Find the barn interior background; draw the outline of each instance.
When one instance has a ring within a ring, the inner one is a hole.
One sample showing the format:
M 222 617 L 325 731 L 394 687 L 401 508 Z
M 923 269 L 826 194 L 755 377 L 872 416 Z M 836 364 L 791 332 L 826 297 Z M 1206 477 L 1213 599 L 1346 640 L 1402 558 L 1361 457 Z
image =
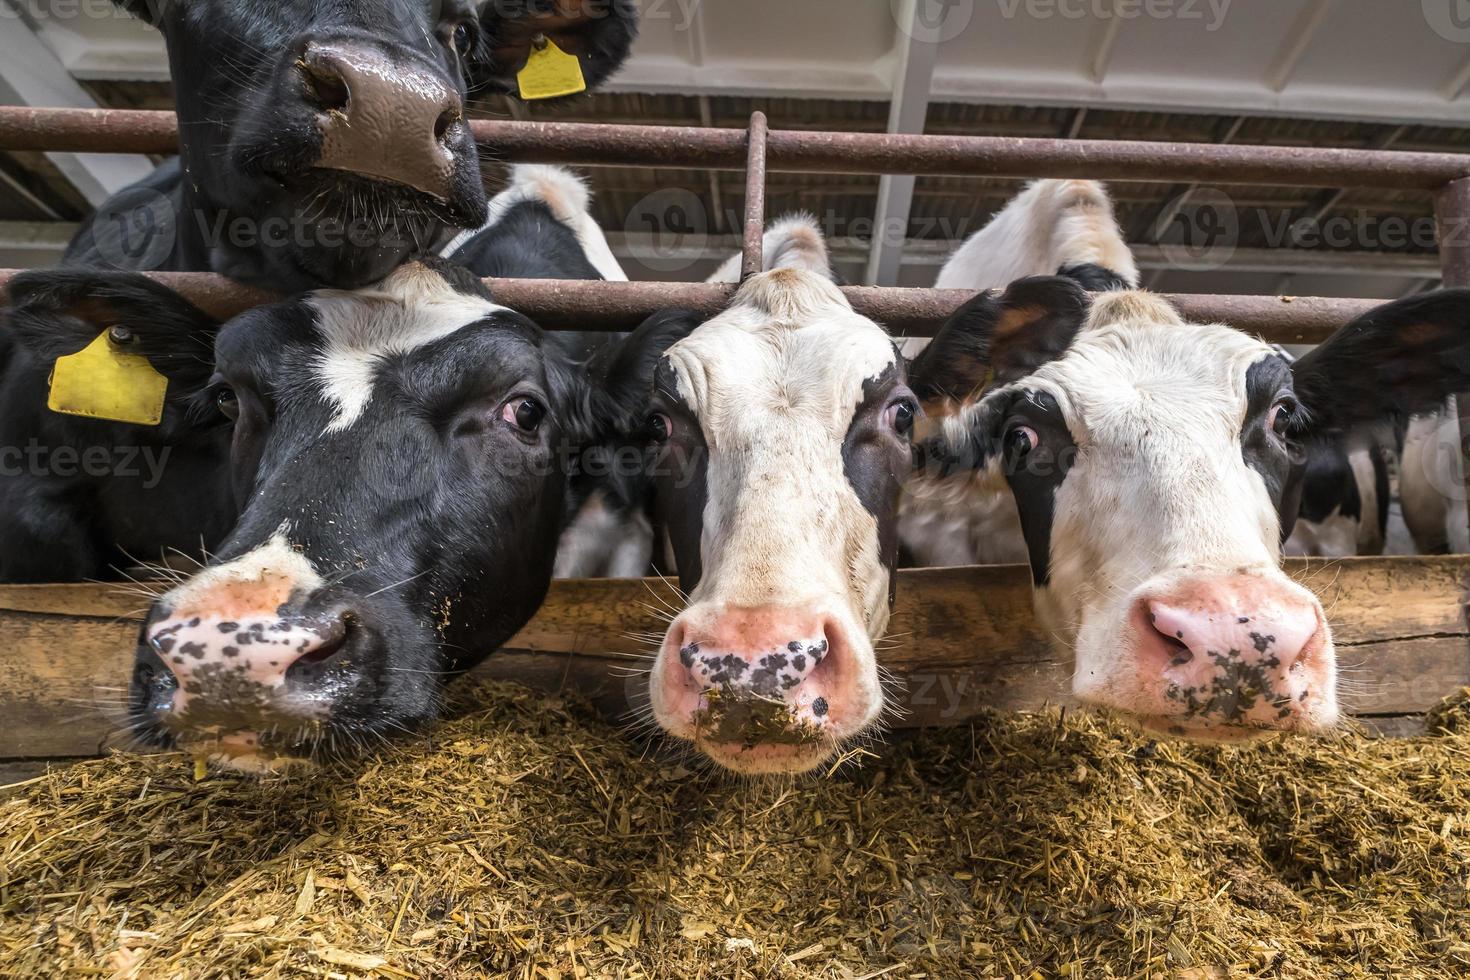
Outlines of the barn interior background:
M 1031 619 L 1024 571 L 967 569 L 911 572 L 895 629 L 942 640 L 894 665 L 926 667 L 930 702 L 910 723 L 976 721 L 915 751 L 901 745 L 890 768 L 812 787 L 798 820 L 783 788 L 762 799 L 657 765 L 582 710 L 507 695 L 491 714 L 449 727 L 439 748 L 415 746 L 353 787 L 186 784 L 175 761 L 78 765 L 0 815 L 0 916 L 34 900 L 73 925 L 46 925 L 47 955 L 99 956 L 115 976 L 284 968 L 325 976 L 431 976 L 457 963 L 529 977 L 678 975 L 879 976 L 1217 976 L 1464 975 L 1470 851 L 1463 822 L 1466 709 L 1430 714 L 1438 738 L 1290 745 L 1261 755 L 1155 744 L 1088 719 L 997 721 L 982 709 L 1037 706 L 1064 697 L 1066 672 Z M 603 93 L 550 109 L 488 99 L 474 108 L 480 118 L 745 128 L 756 109 L 780 129 L 1468 152 L 1470 131 L 1470 25 L 1453 18 L 1454 0 L 1181 0 L 1144 7 L 1129 0 L 937 0 L 937 45 L 900 28 L 906 0 L 825 3 L 808 0 L 647 0 L 635 58 Z M 1396 298 L 1442 283 L 1432 189 L 1108 181 L 1149 288 L 1176 293 Z M 11 660 L 0 676 L 0 786 L 58 760 L 95 755 L 110 724 L 92 709 L 98 690 L 125 674 L 134 604 L 100 587 L 2 590 L 0 626 Z M 1345 661 L 1374 673 L 1354 703 L 1363 722 L 1392 734 L 1422 730 L 1426 708 L 1470 678 L 1470 646 L 1462 606 L 1467 560 L 1451 556 L 1292 566 L 1332 604 Z M 1014 194 L 1020 179 L 772 173 L 766 178 L 768 217 L 801 207 L 819 216 L 848 282 L 927 287 L 950 250 Z M 160 38 L 97 0 L 0 0 L 0 103 L 22 106 L 169 109 L 173 105 Z M 740 246 L 746 182 L 737 172 L 588 166 L 600 221 L 634 279 L 697 281 Z M 0 151 L 0 269 L 54 265 L 80 217 L 157 162 L 138 155 Z M 558 583 L 546 610 L 515 642 L 528 649 L 621 648 L 647 594 L 630 584 Z M 491 661 L 506 676 L 580 688 L 616 710 L 623 695 L 616 656 L 554 659 L 520 653 Z M 0 929 L 0 964 L 46 964 L 31 933 Z M 527 838 L 522 821 L 551 811 L 577 832 Z M 149 932 L 115 920 L 136 893 L 154 903 Z M 479 837 L 462 834 L 466 786 L 495 784 L 474 799 Z M 47 895 L 27 892 L 27 875 L 57 876 Z M 390 814 L 381 801 L 409 797 L 416 805 Z
M 744 127 L 753 108 L 766 112 L 772 128 L 1447 151 L 1470 147 L 1470 26 L 1456 25 L 1452 2 L 1346 0 L 1129 0 L 936 0 L 928 29 L 899 29 L 901 0 L 845 2 L 841 17 L 817 0 L 644 0 L 641 35 L 628 66 L 599 93 L 563 106 L 526 105 L 495 97 L 475 103 L 473 115 L 486 118 Z M 1151 289 L 1178 292 L 1396 297 L 1438 285 L 1430 192 L 1410 190 L 1111 182 L 1109 188 Z M 854 283 L 927 286 L 952 248 L 1016 192 L 1018 180 L 771 174 L 767 214 L 803 207 L 821 217 L 845 278 Z M 0 102 L 17 105 L 169 109 L 173 103 L 161 37 L 101 0 L 0 0 Z M 734 174 L 625 167 L 590 168 L 599 220 L 632 278 L 699 280 L 737 247 L 744 183 Z M 151 169 L 152 161 L 135 155 L 0 153 L 0 268 L 54 264 L 80 215 Z M 869 254 L 873 227 L 891 230 Z

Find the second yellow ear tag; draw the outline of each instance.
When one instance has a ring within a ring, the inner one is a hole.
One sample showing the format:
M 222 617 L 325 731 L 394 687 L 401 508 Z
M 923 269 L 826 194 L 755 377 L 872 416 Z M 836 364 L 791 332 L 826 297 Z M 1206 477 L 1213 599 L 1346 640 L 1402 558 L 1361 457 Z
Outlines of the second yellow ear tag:
M 579 93 L 586 90 L 586 84 L 578 57 L 562 51 L 550 38 L 539 38 L 534 44 L 528 60 L 517 76 L 520 96 L 524 100 L 546 99 Z
M 145 356 L 125 352 L 115 345 L 106 330 L 80 352 L 58 358 L 52 372 L 47 407 L 57 413 L 150 426 L 160 425 L 169 380 L 156 370 Z

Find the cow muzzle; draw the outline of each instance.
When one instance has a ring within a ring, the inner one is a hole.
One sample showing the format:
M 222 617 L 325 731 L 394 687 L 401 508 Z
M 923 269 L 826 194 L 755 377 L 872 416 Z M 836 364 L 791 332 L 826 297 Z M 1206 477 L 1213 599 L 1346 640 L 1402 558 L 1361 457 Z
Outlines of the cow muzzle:
M 833 754 L 841 740 L 867 727 L 881 706 L 874 667 L 862 670 L 867 636 L 855 634 L 840 617 L 789 607 L 703 607 L 696 604 L 679 616 L 668 631 L 655 668 L 651 692 L 655 718 L 668 733 L 688 740 L 717 763 L 743 773 L 793 773 L 811 770 Z M 865 673 L 872 673 L 871 683 L 864 683 Z
M 1315 597 L 1280 574 L 1229 574 L 1192 575 L 1140 589 L 1130 601 L 1119 669 L 1099 696 L 1078 691 L 1084 699 L 1127 712 L 1149 729 L 1164 734 L 1209 741 L 1244 741 L 1272 732 L 1311 732 L 1330 728 L 1338 721 L 1335 651 L 1323 610 Z
M 468 145 L 462 98 L 440 73 L 415 65 L 398 63 L 377 48 L 344 42 L 309 42 L 296 66 L 307 103 L 315 110 L 323 141 L 318 168 L 339 170 L 409 187 L 444 202 L 454 195 L 456 168 L 462 164 L 459 151 Z
M 376 641 L 354 611 L 342 609 L 310 614 L 278 610 L 226 614 L 199 612 L 154 617 L 145 625 L 134 678 L 135 690 L 147 694 L 146 711 L 183 749 L 241 768 L 276 768 L 262 763 L 304 756 L 329 732 L 335 703 L 357 690 L 363 682 L 362 666 Z

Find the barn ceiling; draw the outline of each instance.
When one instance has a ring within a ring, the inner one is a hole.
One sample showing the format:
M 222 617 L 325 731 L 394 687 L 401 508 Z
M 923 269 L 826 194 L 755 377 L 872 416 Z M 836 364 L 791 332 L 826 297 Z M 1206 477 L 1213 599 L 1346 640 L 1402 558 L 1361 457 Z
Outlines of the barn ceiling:
M 643 33 L 631 62 L 606 92 L 560 105 L 515 106 L 497 97 L 476 104 L 481 116 L 742 127 L 753 109 L 764 110 L 775 127 L 1380 148 L 1465 152 L 1470 146 L 1470 27 L 1452 18 L 1453 0 L 864 0 L 643 0 Z M 1437 281 L 1428 193 L 1346 188 L 1195 187 L 1138 181 L 1111 184 L 1121 219 L 1154 287 L 1165 290 L 1391 296 L 1429 287 Z M 953 242 L 979 227 L 1020 185 L 992 178 L 920 178 L 909 191 L 873 176 L 771 174 L 769 213 L 803 208 L 820 216 L 846 278 L 927 285 Z M 70 0 L 0 0 L 12 6 L 0 26 L 0 102 L 166 108 L 173 103 L 160 43 L 151 30 L 121 16 L 61 16 L 90 5 Z M 734 246 L 732 221 L 744 205 L 738 174 L 589 167 L 600 220 L 636 278 L 698 278 Z M 2 154 L 0 169 L 0 265 L 34 264 L 56 256 L 70 226 L 113 186 L 123 186 L 153 161 L 117 156 Z M 674 192 L 698 205 L 697 234 L 651 239 L 639 215 Z M 1183 248 L 1181 237 L 1218 212 L 1221 200 L 1231 204 L 1229 249 Z M 908 242 L 870 261 L 868 237 L 876 214 L 908 230 Z

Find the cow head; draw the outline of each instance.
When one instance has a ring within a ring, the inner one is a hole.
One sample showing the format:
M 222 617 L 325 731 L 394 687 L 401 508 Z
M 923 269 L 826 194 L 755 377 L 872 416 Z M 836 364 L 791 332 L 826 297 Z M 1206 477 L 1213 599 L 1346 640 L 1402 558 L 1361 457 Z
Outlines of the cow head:
M 545 596 L 561 524 L 569 458 L 595 429 L 598 398 L 584 377 L 552 354 L 534 323 L 494 302 L 477 279 L 453 266 L 410 264 L 370 291 L 324 292 L 245 314 L 223 327 L 216 346 L 214 397 L 235 423 L 230 469 L 243 514 L 205 570 L 158 598 L 143 627 L 133 679 L 132 703 L 137 731 L 244 769 L 271 769 L 298 758 L 345 753 L 421 725 L 437 715 L 447 679 L 471 667 L 525 624 Z
M 215 542 L 232 521 L 230 496 L 220 470 L 227 447 L 227 428 L 208 404 L 207 387 L 217 321 L 169 290 L 136 273 L 51 270 L 20 274 L 8 285 L 11 304 L 0 321 L 0 455 L 5 463 L 0 485 L 0 581 L 71 581 L 112 576 L 141 562 L 199 555 L 201 545 Z M 99 417 L 83 406 L 73 406 L 76 415 L 51 411 L 49 394 L 56 361 L 101 343 L 117 354 L 141 356 L 166 383 L 157 425 L 138 424 Z
M 938 469 L 967 465 L 1014 494 L 1030 556 L 1038 617 L 1075 652 L 1074 694 L 1082 701 L 1123 711 L 1153 731 L 1212 740 L 1240 740 L 1271 731 L 1317 731 L 1338 721 L 1334 646 L 1322 605 L 1280 570 L 1281 542 L 1296 520 L 1303 469 L 1302 445 L 1313 438 L 1341 439 L 1388 416 L 1414 412 L 1470 382 L 1470 292 L 1454 291 L 1390 304 L 1350 325 L 1293 366 L 1263 342 L 1224 326 L 1185 323 L 1162 298 L 1132 290 L 1090 297 L 1070 278 L 1038 278 L 1017 281 L 1002 294 L 983 293 L 960 310 L 934 341 L 933 364 L 964 356 L 985 379 L 980 399 L 945 424 L 945 433 L 922 447 Z
M 347 4 L 315 0 L 118 0 L 159 27 L 167 40 L 180 124 L 185 209 L 180 234 L 203 251 L 190 264 L 207 262 L 216 272 L 290 292 L 325 286 L 354 288 L 379 280 L 409 256 L 431 250 L 445 227 L 474 228 L 486 218 L 486 200 L 476 145 L 465 114 L 469 78 L 485 84 L 505 73 L 505 63 L 547 30 L 585 36 L 593 78 L 607 74 L 627 55 L 635 13 L 628 4 L 597 5 L 597 18 L 548 3 L 476 3 L 471 0 L 362 0 Z
M 909 437 L 917 410 L 893 343 L 879 326 L 856 313 L 823 271 L 780 269 L 753 276 L 737 291 L 729 308 L 672 346 L 656 370 L 649 432 L 656 513 L 669 533 L 687 606 L 672 622 L 658 652 L 651 679 L 651 712 L 661 727 L 727 768 L 749 773 L 810 771 L 876 722 L 884 703 L 873 646 L 888 624 L 897 549 L 895 515 L 897 496 L 910 463 Z

